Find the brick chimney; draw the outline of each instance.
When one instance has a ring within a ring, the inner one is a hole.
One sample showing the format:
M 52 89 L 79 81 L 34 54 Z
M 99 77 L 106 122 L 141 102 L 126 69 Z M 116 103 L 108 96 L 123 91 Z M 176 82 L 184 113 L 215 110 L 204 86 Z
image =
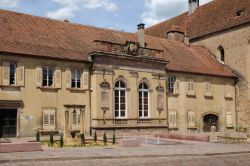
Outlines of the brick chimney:
M 138 42 L 140 47 L 145 47 L 145 35 L 144 34 L 145 24 L 142 23 L 137 25 L 138 31 Z
M 199 0 L 188 0 L 189 14 L 190 15 L 194 13 L 195 11 L 199 6 Z

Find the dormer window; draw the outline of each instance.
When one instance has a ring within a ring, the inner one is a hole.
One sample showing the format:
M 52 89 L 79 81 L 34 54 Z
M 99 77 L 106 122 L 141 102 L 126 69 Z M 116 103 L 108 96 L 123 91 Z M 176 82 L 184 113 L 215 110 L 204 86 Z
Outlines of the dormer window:
M 225 61 L 225 52 L 223 47 L 221 46 L 218 47 L 218 48 L 220 59 L 220 61 L 224 63 Z

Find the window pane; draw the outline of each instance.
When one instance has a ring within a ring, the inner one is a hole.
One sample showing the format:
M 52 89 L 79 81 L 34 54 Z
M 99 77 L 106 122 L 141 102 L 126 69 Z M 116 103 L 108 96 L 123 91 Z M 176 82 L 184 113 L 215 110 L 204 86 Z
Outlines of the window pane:
M 148 98 L 144 98 L 144 104 L 148 104 Z
M 9 76 L 10 80 L 10 84 L 12 84 L 10 85 L 15 84 L 15 74 L 16 70 L 15 72 L 16 68 L 16 64 L 12 63 L 10 63 L 10 78 Z
M 148 111 L 144 111 L 144 117 L 148 117 Z
M 119 110 L 119 104 L 115 104 L 115 110 Z
M 144 110 L 148 110 L 148 105 L 144 105 Z
M 139 110 L 142 110 L 142 106 L 143 105 L 139 104 Z
M 121 111 L 121 117 L 125 117 L 125 111 Z
M 119 97 L 115 97 L 115 103 L 117 103 L 118 105 L 119 101 Z
M 121 90 L 120 93 L 121 96 L 125 96 L 125 91 L 123 90 Z
M 126 87 L 124 83 L 125 82 L 120 81 L 120 86 L 121 88 L 125 88 Z
M 125 97 L 120 97 L 120 101 L 121 103 L 125 103 Z
M 139 111 L 139 117 L 142 117 L 142 111 Z
M 148 93 L 146 92 L 144 92 L 144 97 L 148 97 Z
M 44 125 L 48 125 L 49 123 L 49 115 L 48 114 L 44 114 Z
M 55 123 L 55 116 L 54 115 L 50 115 L 50 125 L 54 125 Z
M 121 108 L 119 109 L 124 110 L 125 110 L 126 106 L 125 108 L 125 104 L 121 104 Z
M 115 117 L 119 117 L 119 112 L 117 111 L 115 111 Z

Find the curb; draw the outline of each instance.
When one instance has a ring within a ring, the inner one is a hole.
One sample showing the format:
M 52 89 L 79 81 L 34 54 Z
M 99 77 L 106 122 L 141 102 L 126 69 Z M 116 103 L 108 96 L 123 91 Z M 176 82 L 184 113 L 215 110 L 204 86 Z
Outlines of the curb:
M 218 156 L 227 155 L 246 154 L 250 154 L 250 151 L 244 151 L 242 152 L 234 152 L 218 153 L 214 153 L 196 154 L 180 154 L 162 155 L 142 155 L 124 156 L 104 156 L 86 157 L 63 157 L 47 158 L 43 158 L 25 159 L 7 159 L 1 160 L 0 158 L 0 164 L 13 163 L 27 162 L 42 161 L 60 161 L 79 160 L 90 160 L 97 159 L 95 160 L 102 159 L 124 159 L 143 158 L 152 158 L 171 157 L 186 157 L 201 156 L 199 157 L 206 156 Z

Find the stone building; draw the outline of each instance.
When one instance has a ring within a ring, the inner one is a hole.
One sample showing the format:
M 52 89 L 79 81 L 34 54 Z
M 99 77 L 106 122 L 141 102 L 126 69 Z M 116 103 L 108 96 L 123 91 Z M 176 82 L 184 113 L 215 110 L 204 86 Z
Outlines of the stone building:
M 227 66 L 217 60 L 214 54 L 199 44 L 190 44 L 187 35 L 183 36 L 183 28 L 175 25 L 168 34 L 171 39 L 144 35 L 144 24 L 138 24 L 138 33 L 130 33 L 98 28 L 24 14 L 4 10 L 0 10 L 0 117 L 0 137 L 15 136 L 33 136 L 37 130 L 44 134 L 51 132 L 63 132 L 66 137 L 73 137 L 77 134 L 94 130 L 109 131 L 174 130 L 186 131 L 191 130 L 202 130 L 208 132 L 212 126 L 216 126 L 217 131 L 233 130 L 236 126 L 236 91 L 237 75 Z M 172 40 L 178 38 L 185 39 L 181 41 Z M 196 14 L 196 10 L 190 13 Z
M 199 0 L 189 0 L 189 11 L 173 18 L 162 22 L 147 29 L 146 30 L 146 34 L 162 38 L 166 38 L 174 40 L 181 40 L 188 42 L 192 45 L 196 45 L 203 46 L 212 53 L 221 64 L 232 69 L 233 71 L 238 77 L 235 89 L 236 100 L 235 107 L 237 113 L 236 116 L 238 127 L 250 127 L 250 90 L 249 86 L 250 80 L 250 67 L 249 69 L 250 57 L 250 0 L 214 0 L 202 6 L 199 6 Z

